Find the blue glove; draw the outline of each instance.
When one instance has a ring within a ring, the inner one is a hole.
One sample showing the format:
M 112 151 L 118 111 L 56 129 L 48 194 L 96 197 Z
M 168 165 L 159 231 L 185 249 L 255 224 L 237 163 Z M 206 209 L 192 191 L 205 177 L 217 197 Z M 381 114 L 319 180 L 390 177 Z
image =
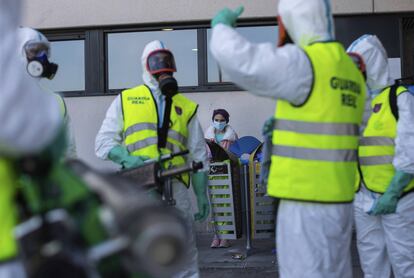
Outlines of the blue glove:
M 149 159 L 149 157 L 147 156 L 131 156 L 128 151 L 124 146 L 118 145 L 111 149 L 111 150 L 108 155 L 108 158 L 114 162 L 121 165 L 123 168 L 127 169 L 131 168 L 135 168 L 143 165 L 145 160 Z
M 414 177 L 412 174 L 405 173 L 397 170 L 391 182 L 386 191 L 378 200 L 374 207 L 369 214 L 374 215 L 378 215 L 395 213 L 397 206 L 398 201 L 405 187 L 411 182 Z
M 227 25 L 231 27 L 235 27 L 237 19 L 242 13 L 244 11 L 244 7 L 243 6 L 239 6 L 236 10 L 233 11 L 227 8 L 225 8 L 218 12 L 211 22 L 211 26 L 212 28 L 216 25 L 220 23 Z
M 207 173 L 203 172 L 197 172 L 192 175 L 192 185 L 196 196 L 198 208 L 198 213 L 194 214 L 194 219 L 201 222 L 205 220 L 208 216 L 209 214 L 210 208 L 206 192 L 208 178 Z

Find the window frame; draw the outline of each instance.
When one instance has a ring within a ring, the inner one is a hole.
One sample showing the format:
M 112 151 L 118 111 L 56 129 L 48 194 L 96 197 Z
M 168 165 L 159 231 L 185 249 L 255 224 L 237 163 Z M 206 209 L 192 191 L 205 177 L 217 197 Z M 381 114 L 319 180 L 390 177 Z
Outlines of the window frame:
M 183 86 L 179 88 L 180 92 L 185 93 L 212 92 L 239 91 L 245 91 L 231 82 L 208 82 L 208 59 L 207 30 L 210 26 L 210 21 L 197 21 L 195 22 L 167 22 L 160 24 L 143 24 L 108 26 L 72 29 L 59 29 L 41 30 L 50 41 L 55 41 L 76 40 L 83 39 L 85 43 L 85 91 L 65 91 L 61 93 L 66 97 L 93 96 L 107 96 L 119 94 L 123 89 L 108 89 L 108 33 L 160 31 L 164 28 L 171 28 L 175 30 L 196 30 L 197 34 L 197 56 L 198 86 Z M 404 53 L 402 49 L 402 19 L 406 17 L 411 17 L 414 13 L 385 13 L 383 14 L 368 14 L 375 20 L 380 20 L 386 18 L 392 18 L 399 21 L 398 27 L 400 48 L 401 67 L 404 68 Z M 240 27 L 278 26 L 276 17 L 268 17 L 270 18 L 250 19 L 241 19 L 236 26 Z M 354 14 L 352 15 L 335 15 L 334 19 L 338 18 L 347 20 L 356 17 L 360 19 L 368 15 Z M 346 34 L 347 38 L 353 34 Z M 350 21 L 349 24 L 356 24 Z
M 138 28 L 140 27 L 132 28 L 134 27 L 126 28 L 112 28 L 103 30 L 105 42 L 105 86 L 107 95 L 114 95 L 118 94 L 128 88 L 114 89 L 109 89 L 109 68 L 108 64 L 109 60 L 107 59 L 109 54 L 108 39 L 108 34 L 126 33 L 141 32 L 162 31 L 163 28 L 170 28 L 175 29 L 172 31 L 181 30 L 192 30 L 196 31 L 197 47 L 198 51 L 197 52 L 197 69 L 199 73 L 200 67 L 200 54 L 199 56 L 200 46 L 199 35 L 200 29 L 192 26 L 184 26 L 184 28 L 179 28 L 174 25 L 167 25 L 169 26 L 153 27 L 144 27 Z M 200 75 L 198 72 L 198 85 L 194 86 L 180 86 L 179 91 L 183 93 L 199 91 L 198 90 L 200 83 Z M 168 30 L 164 32 L 169 32 Z
M 80 96 L 85 95 L 87 84 L 87 74 L 86 59 L 87 61 L 86 39 L 85 31 L 81 30 L 73 30 L 69 29 L 67 30 L 57 30 L 41 31 L 47 38 L 50 42 L 62 42 L 67 41 L 82 40 L 84 41 L 84 45 L 85 69 L 84 68 L 85 74 L 85 90 L 69 91 L 63 91 L 58 93 L 60 93 L 64 96 Z
M 160 31 L 165 28 L 171 28 L 175 30 L 195 30 L 197 34 L 197 59 L 198 85 L 194 86 L 180 86 L 179 90 L 183 93 L 212 92 L 239 91 L 244 91 L 240 88 L 231 82 L 208 82 L 207 54 L 208 50 L 207 41 L 207 29 L 210 28 L 210 22 L 205 22 L 181 23 L 169 23 L 149 25 L 130 25 L 109 27 L 107 26 L 92 29 L 88 28 L 70 29 L 40 30 L 51 41 L 84 40 L 85 48 L 85 90 L 81 91 L 65 91 L 61 92 L 63 96 L 68 97 L 93 96 L 106 96 L 119 94 L 123 89 L 108 89 L 108 44 L 108 38 L 107 34 L 114 33 Z M 237 25 L 240 27 L 247 27 L 276 25 L 276 18 L 269 18 L 257 21 L 243 20 Z

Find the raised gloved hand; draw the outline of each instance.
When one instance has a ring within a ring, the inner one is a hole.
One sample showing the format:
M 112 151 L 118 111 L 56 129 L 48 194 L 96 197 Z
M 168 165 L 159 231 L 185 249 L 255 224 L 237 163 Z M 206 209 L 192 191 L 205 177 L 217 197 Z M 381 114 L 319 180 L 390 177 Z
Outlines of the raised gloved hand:
M 118 145 L 111 149 L 111 150 L 108 155 L 108 158 L 114 162 L 121 165 L 123 168 L 127 169 L 131 168 L 135 168 L 143 165 L 145 160 L 149 159 L 149 157 L 147 156 L 134 156 L 130 155 L 128 151 L 124 146 Z
M 241 15 L 244 10 L 244 6 L 240 6 L 235 10 L 233 11 L 227 8 L 225 8 L 218 12 L 212 20 L 211 22 L 211 26 L 212 28 L 216 25 L 220 23 L 227 25 L 234 28 L 238 17 Z
M 207 184 L 208 178 L 207 173 L 203 172 L 197 172 L 192 175 L 192 183 L 193 187 L 197 200 L 198 209 L 198 213 L 194 214 L 194 219 L 201 222 L 205 220 L 209 214 L 210 208 L 209 203 L 206 192 L 207 190 Z
M 385 193 L 380 197 L 374 207 L 369 214 L 376 215 L 395 213 L 397 206 L 398 201 L 405 187 L 411 182 L 414 177 L 412 174 L 405 173 L 397 170 L 395 173 L 393 178 Z

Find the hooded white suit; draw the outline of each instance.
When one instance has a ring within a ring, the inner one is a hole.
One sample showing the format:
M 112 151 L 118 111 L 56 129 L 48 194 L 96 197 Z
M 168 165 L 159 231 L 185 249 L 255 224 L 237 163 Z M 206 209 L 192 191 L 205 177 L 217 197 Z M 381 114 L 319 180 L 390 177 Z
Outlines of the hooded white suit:
M 0 0 L 0 47 L 2 54 L 0 57 L 0 93 L 1 97 L 0 106 L 0 122 L 3 126 L 0 130 L 0 157 L 18 156 L 26 154 L 32 154 L 40 151 L 46 147 L 54 138 L 60 127 L 62 119 L 59 112 L 59 105 L 54 97 L 44 94 L 33 79 L 29 77 L 19 62 L 17 31 L 20 18 L 20 0 Z M 19 278 L 26 277 L 19 262 L 14 261 L 4 262 L 0 262 L 0 277 L 7 277 Z M 0 187 L 10 186 L 7 184 L 0 184 Z
M 334 27 L 329 2 L 325 0 L 280 0 L 278 9 L 279 14 L 287 31 L 295 44 L 289 44 L 278 48 L 275 43 L 267 43 L 255 44 L 248 41 L 229 26 L 218 24 L 213 28 L 210 49 L 222 69 L 235 83 L 252 93 L 276 99 L 282 99 L 297 105 L 303 103 L 311 90 L 313 77 L 312 67 L 308 58 L 302 48 L 314 42 L 334 40 Z M 285 278 L 306 277 L 312 278 L 323 277 L 336 278 L 352 277 L 350 254 L 351 231 L 352 225 L 352 204 L 323 204 L 281 200 L 278 211 L 276 239 L 280 277 Z
M 25 44 L 30 41 L 43 43 L 49 46 L 49 52 L 50 50 L 50 43 L 46 37 L 41 33 L 31 28 L 26 27 L 22 27 L 18 29 L 18 37 L 19 49 L 21 49 L 21 60 L 25 70 L 27 66 L 28 61 L 24 49 Z M 64 104 L 65 108 L 64 115 L 64 121 L 67 128 L 67 142 L 68 144 L 66 152 L 66 158 L 77 158 L 75 139 L 70 117 L 67 111 L 66 105 L 64 99 L 57 93 L 55 93 L 55 97 L 58 98 L 58 101 Z M 40 83 L 41 77 L 37 78 L 36 76 L 35 80 L 39 82 L 39 84 L 45 92 L 49 94 L 54 94 L 48 88 L 44 88 Z
M 373 208 L 374 202 L 382 195 L 369 191 L 362 183 L 360 191 L 357 193 L 354 203 L 355 220 L 357 232 L 357 243 L 361 264 L 366 278 L 389 278 L 391 273 L 391 265 L 395 278 L 414 277 L 414 193 L 410 193 L 399 200 L 396 213 L 377 216 L 367 214 Z M 394 83 L 391 78 L 386 51 L 377 37 L 372 35 L 364 35 L 351 44 L 347 51 L 357 53 L 362 57 L 366 66 L 367 86 L 373 96 Z M 397 136 L 395 140 L 395 154 L 393 162 L 395 169 L 408 173 L 414 174 L 414 95 L 407 92 L 398 95 L 397 104 L 399 112 L 399 118 L 397 124 Z
M 3 155 L 17 155 L 23 153 L 32 153 L 40 150 L 46 146 L 55 136 L 61 124 L 62 119 L 60 115 L 59 106 L 54 97 L 43 93 L 34 80 L 29 77 L 18 61 L 20 60 L 18 48 L 17 32 L 20 16 L 20 0 L 0 0 L 0 48 L 3 54 L 0 58 L 0 92 L 1 96 L 0 107 L 0 121 L 2 125 L 0 132 L 0 153 Z
M 121 97 L 118 95 L 112 103 L 107 112 L 101 127 L 96 137 L 95 146 L 96 155 L 100 158 L 107 159 L 108 154 L 113 147 L 122 144 L 123 138 L 123 119 Z M 193 230 L 193 223 L 194 223 L 189 192 L 183 184 L 174 179 L 173 183 L 174 197 L 177 202 L 176 207 L 182 211 L 187 223 L 190 236 L 188 239 L 188 249 L 187 249 L 189 260 L 183 270 L 172 277 L 188 277 L 195 278 L 199 276 L 197 257 L 197 252 Z M 187 147 L 189 151 L 190 160 L 201 161 L 205 165 L 204 169 L 208 170 L 208 163 L 203 132 L 197 117 L 195 115 L 188 124 L 189 134 L 187 143 Z M 143 81 L 150 89 L 157 103 L 159 118 L 163 119 L 165 104 L 165 98 L 162 94 L 159 88 L 158 83 L 147 70 L 146 63 L 148 54 L 156 50 L 165 48 L 162 42 L 157 40 L 149 43 L 145 47 L 141 59 L 143 71 Z

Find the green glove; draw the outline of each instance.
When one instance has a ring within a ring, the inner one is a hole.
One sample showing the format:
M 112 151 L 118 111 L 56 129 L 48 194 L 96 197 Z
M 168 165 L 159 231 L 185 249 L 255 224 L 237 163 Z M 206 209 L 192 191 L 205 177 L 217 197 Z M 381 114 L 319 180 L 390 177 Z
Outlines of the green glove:
M 411 182 L 414 177 L 412 174 L 405 173 L 397 170 L 391 182 L 386 191 L 378 200 L 374 207 L 369 214 L 376 215 L 395 213 L 397 206 L 398 201 L 405 187 Z
M 273 132 L 274 128 L 274 125 L 275 119 L 272 115 L 272 117 L 266 120 L 263 126 L 262 131 L 262 135 L 265 137 L 272 137 Z
M 212 28 L 216 25 L 220 23 L 227 25 L 231 27 L 235 27 L 237 19 L 242 13 L 244 11 L 244 7 L 243 6 L 239 6 L 236 10 L 233 11 L 227 8 L 225 8 L 218 12 L 211 22 L 211 26 Z
M 206 192 L 208 178 L 207 173 L 203 172 L 197 172 L 192 175 L 192 183 L 195 194 L 197 199 L 198 211 L 199 212 L 194 215 L 194 219 L 201 222 L 205 220 L 209 214 L 210 208 L 209 203 Z
M 127 169 L 131 168 L 135 168 L 143 165 L 145 160 L 149 159 L 149 157 L 147 156 L 131 156 L 125 146 L 118 145 L 111 149 L 111 150 L 108 155 L 108 158 L 114 162 L 121 165 L 123 168 Z

